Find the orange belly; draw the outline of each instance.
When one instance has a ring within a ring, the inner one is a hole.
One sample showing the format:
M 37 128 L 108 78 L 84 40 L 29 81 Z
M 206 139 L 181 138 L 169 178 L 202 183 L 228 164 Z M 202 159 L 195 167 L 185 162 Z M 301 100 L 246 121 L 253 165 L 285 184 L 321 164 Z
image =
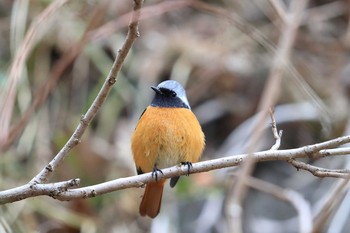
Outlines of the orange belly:
M 160 169 L 176 165 L 182 162 L 198 162 L 204 148 L 204 135 L 197 119 L 190 109 L 182 108 L 162 108 L 149 106 L 141 117 L 132 136 L 132 151 L 137 169 L 142 171 L 144 173 L 153 171 L 154 167 Z

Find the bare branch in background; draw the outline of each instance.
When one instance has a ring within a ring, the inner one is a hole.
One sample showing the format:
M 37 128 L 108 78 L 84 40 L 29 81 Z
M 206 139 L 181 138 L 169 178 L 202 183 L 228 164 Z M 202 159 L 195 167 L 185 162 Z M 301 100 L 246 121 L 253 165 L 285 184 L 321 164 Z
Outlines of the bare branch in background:
M 1 92 L 0 97 L 1 102 L 0 103 L 0 151 L 1 151 L 9 135 L 9 130 L 10 120 L 12 116 L 12 112 L 15 101 L 16 92 L 18 83 L 22 74 L 23 69 L 27 58 L 30 52 L 35 45 L 38 40 L 38 35 L 41 35 L 40 31 L 43 27 L 41 26 L 54 14 L 68 1 L 66 0 L 56 0 L 51 3 L 33 22 L 28 30 L 23 42 L 17 52 L 10 69 L 9 74 L 6 85 L 3 91 Z
M 272 106 L 275 106 L 280 95 L 281 87 L 281 82 L 285 69 L 287 66 L 294 43 L 302 17 L 304 11 L 309 1 L 301 0 L 291 2 L 288 11 L 289 12 L 281 13 L 279 14 L 289 16 L 284 18 L 284 22 L 285 26 L 280 37 L 277 49 L 267 82 L 266 83 L 258 108 L 262 113 L 258 118 L 254 126 L 254 133 L 249 139 L 247 152 L 250 153 L 256 150 L 256 146 L 261 138 L 264 130 L 263 124 L 268 114 L 267 110 Z M 231 193 L 233 195 L 228 194 L 230 201 L 235 205 L 241 205 L 247 191 L 247 188 L 245 184 L 245 179 L 250 176 L 254 168 L 255 160 L 248 157 L 247 161 L 243 165 L 241 169 L 240 176 L 232 188 Z M 238 211 L 239 212 L 232 212 L 231 214 L 234 220 L 231 225 L 230 232 L 242 232 L 242 213 Z M 278 7 L 278 11 L 282 11 L 282 8 Z M 273 3 L 277 3 L 279 1 L 272 1 Z
M 278 186 L 268 182 L 258 179 L 251 177 L 247 179 L 247 185 L 253 188 L 263 192 L 271 195 L 283 201 L 289 202 L 297 212 L 298 216 L 299 224 L 299 232 L 311 232 L 312 228 L 312 217 L 310 204 L 297 192 L 292 190 L 282 188 Z
M 286 14 L 287 10 L 285 5 L 282 1 L 278 0 L 269 0 L 269 1 L 280 18 L 281 18 L 282 22 L 286 22 L 287 20 L 287 16 Z
M 159 16 L 159 15 L 185 7 L 190 6 L 190 5 L 192 1 L 184 0 L 179 0 L 175 1 L 165 1 L 155 5 L 143 7 L 142 10 L 142 15 L 140 16 L 140 20 L 143 20 Z M 117 29 L 127 24 L 128 21 L 131 13 L 127 13 L 127 14 L 121 16 L 117 19 L 107 23 L 101 27 L 95 30 L 88 33 L 88 35 L 89 39 L 93 40 L 97 40 L 101 38 L 105 38 L 109 36 L 114 33 Z
M 329 193 L 326 194 L 324 198 L 322 198 L 321 202 L 319 205 L 320 207 L 314 216 L 313 233 L 315 233 L 322 232 L 325 226 L 328 222 L 329 217 L 331 213 L 341 201 L 349 187 L 349 176 L 347 179 L 341 180 L 335 184 L 333 188 L 330 189 Z

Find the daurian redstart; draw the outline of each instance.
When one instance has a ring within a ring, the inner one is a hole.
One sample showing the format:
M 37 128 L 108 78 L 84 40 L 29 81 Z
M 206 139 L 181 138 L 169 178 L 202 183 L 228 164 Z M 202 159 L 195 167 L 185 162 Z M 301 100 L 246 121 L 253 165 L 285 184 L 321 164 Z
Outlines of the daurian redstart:
M 187 164 L 190 170 L 191 163 L 198 161 L 201 155 L 205 145 L 204 135 L 200 125 L 196 117 L 191 110 L 184 88 L 177 82 L 172 80 L 168 80 L 161 83 L 156 87 L 151 87 L 155 92 L 155 96 L 150 105 L 145 110 L 141 116 L 132 136 L 131 143 L 132 151 L 138 174 L 153 172 L 157 173 L 161 169 L 180 164 Z M 140 206 L 139 211 L 142 217 L 146 215 L 152 218 L 156 217 L 160 210 L 162 196 L 165 180 L 157 180 L 147 184 L 145 190 Z M 175 177 L 170 179 L 170 186 L 174 187 L 180 177 Z

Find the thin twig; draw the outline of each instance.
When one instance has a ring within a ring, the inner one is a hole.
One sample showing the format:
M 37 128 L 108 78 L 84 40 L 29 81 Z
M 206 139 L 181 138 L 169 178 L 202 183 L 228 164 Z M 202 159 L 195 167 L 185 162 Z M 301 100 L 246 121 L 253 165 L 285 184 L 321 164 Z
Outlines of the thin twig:
M 135 0 L 134 2 L 133 13 L 130 21 L 128 33 L 125 41 L 121 49 L 119 49 L 116 57 L 109 74 L 106 79 L 98 94 L 90 107 L 87 111 L 85 115 L 83 115 L 78 126 L 70 138 L 50 163 L 43 169 L 32 179 L 30 183 L 46 183 L 48 179 L 67 156 L 71 149 L 75 147 L 80 141 L 82 136 L 90 123 L 97 113 L 105 101 L 108 94 L 114 85 L 116 81 L 117 76 L 128 53 L 131 47 L 136 39 L 139 35 L 138 27 L 140 15 L 140 10 L 144 0 Z
M 342 178 L 346 179 L 350 177 L 350 170 L 348 169 L 328 169 L 315 166 L 299 161 L 298 161 L 294 159 L 290 159 L 289 161 L 288 159 L 288 163 L 292 164 L 293 166 L 299 170 L 300 169 L 308 171 L 315 176 L 320 177 L 325 177 Z
M 32 183 L 0 192 L 0 204 L 15 202 L 22 198 L 27 198 L 42 195 L 48 195 L 56 199 L 63 200 L 71 200 L 92 197 L 119 190 L 134 187 L 140 187 L 149 182 L 154 181 L 151 173 L 147 173 L 141 175 L 122 178 L 90 186 L 74 189 L 69 189 L 66 191 L 58 190 L 55 194 L 57 195 L 50 195 L 52 190 L 46 190 L 46 194 L 42 189 L 40 192 L 36 192 L 29 188 Z M 319 151 L 329 148 L 333 148 L 350 142 L 350 135 L 315 144 L 293 149 L 285 150 L 270 150 L 253 153 L 249 155 L 255 162 L 272 161 L 286 161 L 297 158 L 307 158 L 313 155 L 313 158 L 317 158 Z M 247 158 L 249 154 L 242 154 L 202 162 L 194 163 L 190 173 L 199 173 L 219 169 L 241 165 Z M 161 178 L 169 178 L 188 174 L 188 170 L 186 166 L 175 166 L 173 167 L 164 169 Z M 323 157 L 328 155 L 319 155 Z M 332 156 L 330 153 L 328 156 Z
M 281 130 L 278 132 L 274 115 L 274 111 L 271 107 L 269 110 L 271 121 L 271 126 L 273 134 L 275 139 L 275 144 L 269 149 L 272 150 L 278 150 L 281 144 L 281 139 L 283 131 Z
M 350 147 L 343 147 L 339 148 L 327 149 L 319 151 L 318 153 L 313 156 L 316 156 L 318 158 L 319 158 L 332 155 L 332 156 L 341 155 L 350 155 Z

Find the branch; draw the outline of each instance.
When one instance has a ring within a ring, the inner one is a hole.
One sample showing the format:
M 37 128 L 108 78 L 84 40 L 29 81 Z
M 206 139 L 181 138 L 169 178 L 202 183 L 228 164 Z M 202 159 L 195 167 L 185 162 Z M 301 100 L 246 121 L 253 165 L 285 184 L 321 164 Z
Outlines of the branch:
M 56 187 L 63 182 L 48 184 L 28 184 L 15 188 L 3 191 L 0 192 L 0 204 L 4 204 L 18 201 L 27 198 L 43 195 L 50 196 L 59 200 L 70 200 L 94 197 L 115 191 L 135 187 L 140 187 L 154 180 L 151 173 L 147 173 L 141 175 L 122 178 L 90 186 L 74 189 L 67 188 L 67 190 Z M 348 135 L 324 142 L 288 150 L 272 150 L 257 152 L 248 155 L 256 162 L 271 161 L 288 161 L 291 159 L 312 157 L 313 158 L 319 158 L 327 156 L 332 156 L 332 148 L 345 144 L 350 142 L 350 135 Z M 241 165 L 247 158 L 248 154 L 232 156 L 195 163 L 191 169 L 190 173 L 200 173 L 225 168 Z M 160 178 L 165 179 L 177 176 L 187 175 L 189 169 L 185 166 L 175 166 L 169 168 L 163 169 L 163 174 Z M 32 189 L 33 185 L 40 188 Z M 72 182 L 72 180 L 66 182 Z
M 80 141 L 86 129 L 96 115 L 99 110 L 105 101 L 108 94 L 114 85 L 116 81 L 117 76 L 128 53 L 131 47 L 136 39 L 139 35 L 138 29 L 138 25 L 140 16 L 140 10 L 144 0 L 134 0 L 133 14 L 132 14 L 128 32 L 126 39 L 121 49 L 119 49 L 116 57 L 109 74 L 94 101 L 90 107 L 87 111 L 85 115 L 83 115 L 78 126 L 68 141 L 50 163 L 43 169 L 32 179 L 30 183 L 46 183 L 50 177 L 57 168 L 63 161 L 67 156 L 71 149 L 75 147 Z
M 282 136 L 283 130 L 281 130 L 278 132 L 274 115 L 274 110 L 270 108 L 269 110 L 271 121 L 271 126 L 274 137 L 276 141 L 274 145 L 269 149 L 272 150 L 278 150 L 280 146 L 281 142 L 281 138 Z
M 289 161 L 288 159 L 288 163 L 292 164 L 293 166 L 299 170 L 300 169 L 308 171 L 315 176 L 320 177 L 325 177 L 342 178 L 346 179 L 350 178 L 350 170 L 348 169 L 327 169 L 311 165 L 294 159 L 290 159 Z
M 80 179 L 71 179 L 71 180 L 54 183 L 46 184 L 39 184 L 33 183 L 31 184 L 29 183 L 25 185 L 11 189 L 7 190 L 1 192 L 0 204 L 2 204 L 9 203 L 5 201 L 7 200 L 11 200 L 10 202 L 20 201 L 29 197 L 33 197 L 43 195 L 45 195 L 53 197 L 58 196 L 60 192 L 67 191 L 69 187 L 70 188 L 74 188 L 79 186 L 80 184 Z M 16 195 L 13 194 L 16 193 Z

